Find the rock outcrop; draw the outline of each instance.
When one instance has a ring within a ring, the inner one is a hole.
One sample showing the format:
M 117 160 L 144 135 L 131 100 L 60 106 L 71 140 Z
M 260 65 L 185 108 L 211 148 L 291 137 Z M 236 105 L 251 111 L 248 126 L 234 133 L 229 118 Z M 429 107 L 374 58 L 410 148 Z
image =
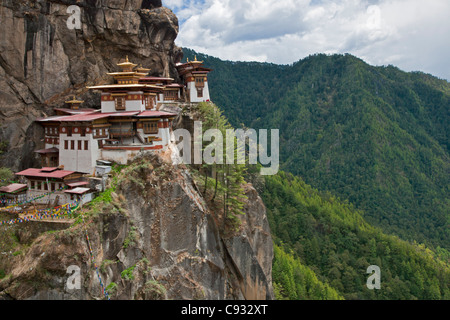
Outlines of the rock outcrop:
M 218 211 L 205 202 L 188 170 L 183 166 L 174 166 L 157 156 L 144 156 L 124 169 L 115 181 L 117 185 L 109 202 L 100 202 L 85 218 L 93 254 L 103 283 L 109 287 L 111 299 L 273 299 L 273 292 L 271 282 L 273 247 L 264 205 L 252 185 L 246 185 L 245 191 L 248 198 L 240 229 L 233 232 L 223 232 Z M 84 231 L 84 225 L 80 218 L 78 223 L 64 231 L 43 234 L 33 242 L 26 253 L 11 258 L 7 277 L 0 284 L 0 298 L 13 299 L 104 299 L 96 272 L 90 259 L 90 254 Z M 67 268 L 73 264 L 81 269 L 82 286 L 80 290 L 68 290 L 67 285 L 68 277 Z
M 220 210 L 203 198 L 189 170 L 183 166 L 174 166 L 168 153 L 159 155 L 144 155 L 133 162 L 112 180 L 110 190 L 92 203 L 84 221 L 79 217 L 73 225 L 31 222 L 15 226 L 2 226 L 0 237 L 0 299 L 104 299 L 98 275 L 113 299 L 273 299 L 273 291 L 271 281 L 273 247 L 264 204 L 251 184 L 245 186 L 247 201 L 239 230 L 224 232 Z M 176 16 L 158 0 L 76 0 L 3 0 L 0 5 L 2 28 L 0 35 L 0 147 L 7 143 L 7 152 L 1 155 L 1 165 L 17 170 L 40 165 L 32 151 L 43 147 L 41 128 L 33 123 L 38 117 L 52 115 L 54 107 L 62 107 L 67 97 L 73 94 L 85 101 L 85 107 L 96 107 L 100 97 L 86 90 L 87 85 L 107 83 L 112 80 L 103 77 L 106 72 L 116 71 L 116 64 L 127 55 L 134 62 L 150 68 L 152 75 L 169 76 L 178 80 L 175 64 L 182 59 L 182 50 L 173 44 L 179 30 Z M 80 9 L 81 29 L 69 29 L 67 22 L 72 13 L 66 11 L 74 2 Z M 81 289 L 70 289 L 69 266 L 80 267 Z M 86 229 L 90 242 L 86 240 Z
M 5 0 L 0 3 L 0 19 L 2 27 L 0 40 L 0 142 L 7 147 L 1 158 L 1 165 L 17 170 L 39 165 L 38 158 L 32 153 L 43 146 L 41 129 L 32 122 L 40 116 L 52 115 L 54 107 L 62 107 L 67 97 L 73 94 L 86 101 L 85 107 L 98 107 L 99 96 L 86 90 L 87 85 L 105 83 L 112 80 L 103 78 L 106 72 L 117 71 L 117 63 L 128 55 L 133 62 L 151 68 L 151 75 L 178 77 L 175 65 L 182 57 L 182 50 L 173 43 L 178 33 L 178 21 L 176 15 L 170 10 L 161 6 L 161 1 L 150 0 L 110 0 L 106 1 L 94 0 L 66 1 L 62 0 Z M 68 11 L 68 7 L 75 3 L 80 9 L 80 29 L 70 29 L 67 24 L 74 12 Z

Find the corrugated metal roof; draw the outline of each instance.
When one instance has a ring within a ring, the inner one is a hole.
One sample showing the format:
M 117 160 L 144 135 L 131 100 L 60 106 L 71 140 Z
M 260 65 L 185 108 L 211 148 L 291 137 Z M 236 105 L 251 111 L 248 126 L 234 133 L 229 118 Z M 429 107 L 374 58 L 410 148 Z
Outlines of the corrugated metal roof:
M 66 183 L 66 185 L 72 188 L 77 187 L 88 185 L 89 185 L 89 182 L 85 181 L 77 181 L 79 182 Z
M 0 192 L 5 193 L 15 193 L 23 190 L 27 188 L 27 184 L 19 184 L 15 183 L 13 184 L 9 184 L 11 185 L 5 186 L 0 188 Z
M 103 113 L 104 115 L 108 115 L 110 117 L 121 117 L 132 116 L 136 115 L 140 113 L 140 111 L 127 111 L 123 112 L 119 112 L 107 113 Z
M 161 111 L 147 110 L 148 111 L 144 111 L 138 114 L 137 117 L 173 117 L 178 116 L 175 114 Z
M 46 172 L 41 169 L 30 168 L 23 171 L 16 173 L 16 175 L 21 176 L 39 177 L 50 178 L 62 179 L 63 178 L 76 172 L 75 171 L 59 170 L 58 170 L 51 172 Z
M 89 188 L 83 188 L 77 187 L 79 188 L 75 188 L 70 190 L 63 191 L 66 193 L 77 194 L 83 194 L 89 191 L 91 189 Z
M 83 121 L 91 121 L 99 119 L 108 117 L 109 116 L 108 114 L 100 113 L 82 113 L 84 114 L 80 114 L 74 115 L 61 117 L 57 120 L 60 121 L 65 122 L 78 121 L 82 122 Z

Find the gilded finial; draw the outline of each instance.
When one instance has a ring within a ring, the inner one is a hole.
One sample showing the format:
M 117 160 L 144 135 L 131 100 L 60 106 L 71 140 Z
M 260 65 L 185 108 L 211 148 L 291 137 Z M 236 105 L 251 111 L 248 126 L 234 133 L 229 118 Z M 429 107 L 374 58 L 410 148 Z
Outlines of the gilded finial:
M 197 56 L 195 54 L 194 61 L 197 61 Z
M 126 62 L 129 62 L 128 55 L 126 55 Z

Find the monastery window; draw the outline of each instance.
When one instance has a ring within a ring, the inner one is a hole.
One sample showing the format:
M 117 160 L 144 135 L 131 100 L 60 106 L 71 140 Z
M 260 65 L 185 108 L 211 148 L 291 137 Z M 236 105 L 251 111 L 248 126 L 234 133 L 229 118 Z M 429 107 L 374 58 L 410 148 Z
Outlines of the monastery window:
M 157 134 L 158 132 L 158 127 L 157 122 L 153 122 L 154 121 L 150 122 L 144 122 L 143 125 L 144 133 L 147 134 Z
M 177 99 L 178 97 L 178 92 L 173 90 L 169 90 L 164 92 L 164 100 L 167 101 L 172 101 Z
M 80 136 L 84 137 L 85 135 L 86 137 L 86 128 L 80 128 Z
M 44 183 L 44 191 L 48 191 L 48 182 L 44 182 L 43 185 Z
M 146 96 L 145 101 L 145 107 L 148 111 L 149 110 L 153 109 L 154 105 L 154 98 L 156 97 L 152 96 Z
M 72 136 L 72 129 L 73 128 L 69 127 L 67 129 L 67 135 L 68 137 Z
M 98 147 L 100 150 L 103 146 L 103 140 L 98 140 Z
M 82 141 L 78 141 L 78 150 L 82 150 Z
M 117 97 L 116 96 L 115 101 L 116 110 L 125 110 L 125 98 L 123 97 Z
M 88 141 L 84 141 L 84 150 L 88 150 Z
M 55 191 L 55 184 L 53 181 L 51 184 L 51 191 Z
M 197 88 L 197 97 L 199 98 L 203 97 L 203 88 Z
M 35 181 L 30 181 L 30 189 L 34 189 L 35 187 Z
M 204 77 L 196 77 L 195 80 L 196 86 L 201 87 L 205 86 L 204 85 Z
M 75 148 L 75 142 L 73 139 L 71 142 L 71 150 L 74 150 Z
M 64 143 L 64 149 L 67 150 L 68 150 L 68 140 L 65 140 Z

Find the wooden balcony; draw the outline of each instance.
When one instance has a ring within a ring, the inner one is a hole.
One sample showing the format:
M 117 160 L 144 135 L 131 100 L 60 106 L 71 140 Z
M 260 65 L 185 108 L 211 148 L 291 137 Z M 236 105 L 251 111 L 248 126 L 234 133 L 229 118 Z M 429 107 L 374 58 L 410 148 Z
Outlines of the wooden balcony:
M 110 129 L 110 137 L 113 139 L 117 138 L 121 138 L 132 137 L 136 135 L 136 131 L 132 130 L 126 130 L 114 129 Z

